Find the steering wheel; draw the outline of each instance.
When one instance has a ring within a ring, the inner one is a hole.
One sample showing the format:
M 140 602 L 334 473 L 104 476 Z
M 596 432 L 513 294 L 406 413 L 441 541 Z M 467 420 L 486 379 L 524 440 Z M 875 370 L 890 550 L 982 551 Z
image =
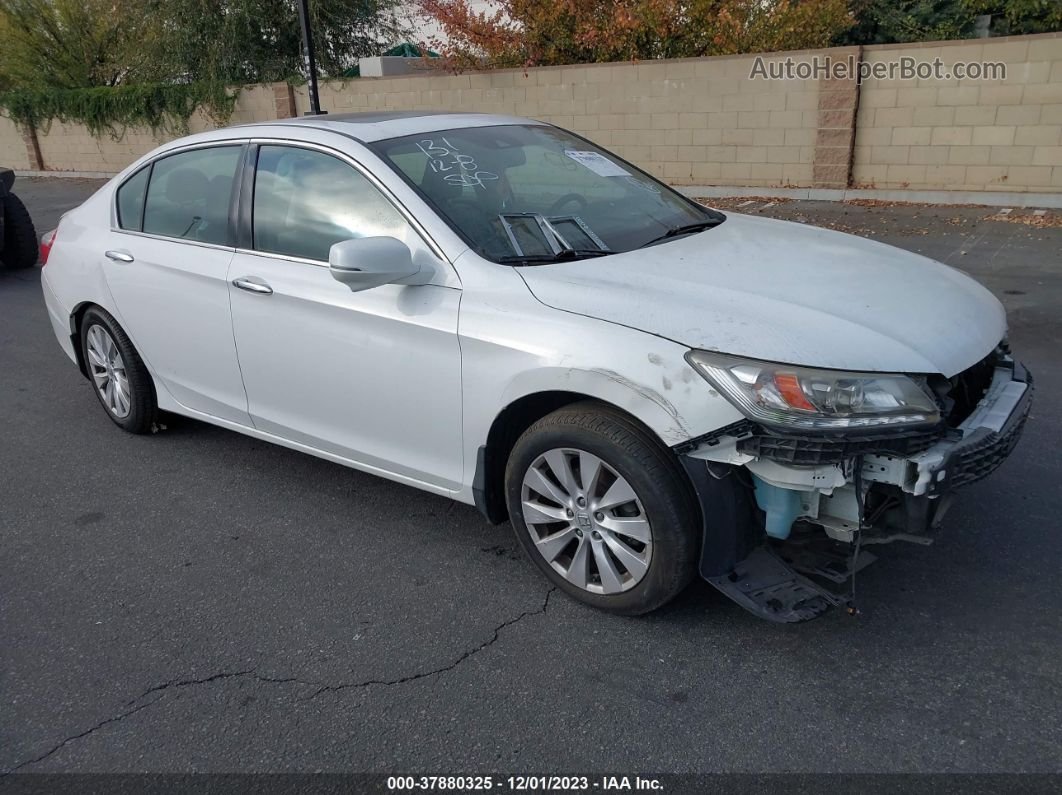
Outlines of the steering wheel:
M 551 216 L 560 214 L 560 210 L 567 204 L 573 202 L 578 204 L 579 211 L 584 210 L 588 206 L 588 202 L 586 198 L 580 194 L 572 192 L 564 195 L 552 203 L 547 214 Z

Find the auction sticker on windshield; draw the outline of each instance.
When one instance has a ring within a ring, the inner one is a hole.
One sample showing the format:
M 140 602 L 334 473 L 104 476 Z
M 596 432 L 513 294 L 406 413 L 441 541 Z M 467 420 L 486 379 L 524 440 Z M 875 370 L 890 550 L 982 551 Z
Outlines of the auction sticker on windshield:
M 565 150 L 565 155 L 571 159 L 576 161 L 600 176 L 606 177 L 623 176 L 631 176 L 629 172 L 600 154 L 592 151 Z

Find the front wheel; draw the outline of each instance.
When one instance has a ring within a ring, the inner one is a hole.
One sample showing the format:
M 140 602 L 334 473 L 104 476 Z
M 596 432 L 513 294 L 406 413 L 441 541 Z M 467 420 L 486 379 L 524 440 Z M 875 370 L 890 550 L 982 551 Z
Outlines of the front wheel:
M 674 456 L 645 429 L 621 413 L 601 404 L 586 402 L 563 408 L 535 423 L 518 439 L 506 468 L 506 493 L 510 515 L 520 543 L 541 571 L 559 588 L 579 601 L 617 614 L 640 615 L 662 606 L 681 592 L 694 576 L 699 545 L 697 511 L 691 491 Z

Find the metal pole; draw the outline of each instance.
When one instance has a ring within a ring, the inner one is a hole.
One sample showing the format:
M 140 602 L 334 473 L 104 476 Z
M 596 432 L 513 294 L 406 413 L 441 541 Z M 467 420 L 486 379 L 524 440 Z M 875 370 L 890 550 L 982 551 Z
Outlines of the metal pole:
M 326 112 L 321 111 L 318 90 L 315 55 L 308 4 L 308 0 L 298 0 L 298 9 L 303 41 L 305 65 L 308 77 L 308 85 L 310 109 L 305 115 L 321 115 Z

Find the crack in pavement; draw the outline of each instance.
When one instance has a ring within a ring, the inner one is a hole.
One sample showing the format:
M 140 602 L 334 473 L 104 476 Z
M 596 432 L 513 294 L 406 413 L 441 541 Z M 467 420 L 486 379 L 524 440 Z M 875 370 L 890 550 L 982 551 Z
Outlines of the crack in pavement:
M 25 761 L 0 772 L 0 779 L 21 769 L 40 762 L 57 752 L 70 743 L 77 741 L 112 723 L 118 722 L 152 705 L 163 697 L 128 710 L 118 715 L 106 719 L 86 730 L 63 740 L 39 756 Z
M 546 593 L 542 606 L 536 610 L 523 612 L 515 618 L 507 620 L 495 628 L 491 638 L 474 648 L 463 653 L 450 664 L 428 671 L 388 680 L 380 680 L 376 679 L 335 685 L 323 685 L 305 700 L 312 700 L 323 693 L 364 688 L 374 686 L 389 686 L 403 684 L 413 681 L 438 675 L 452 670 L 456 668 L 468 659 L 494 644 L 499 639 L 501 631 L 531 616 L 544 615 L 547 611 L 552 594 L 556 591 L 556 587 L 552 587 Z
M 546 592 L 541 608 L 525 611 L 495 627 L 490 638 L 477 646 L 463 653 L 449 664 L 427 671 L 389 680 L 370 680 L 332 685 L 290 677 L 279 678 L 259 675 L 256 669 L 217 673 L 203 678 L 172 680 L 152 687 L 126 703 L 127 709 L 121 713 L 103 720 L 88 729 L 64 739 L 39 756 L 22 762 L 0 771 L 0 779 L 21 769 L 43 761 L 71 743 L 78 741 L 111 724 L 119 722 L 165 699 L 167 691 L 208 684 L 228 679 L 251 678 L 264 684 L 293 684 L 311 686 L 319 688 L 304 700 L 311 700 L 324 693 L 378 686 L 392 686 L 435 676 L 455 669 L 465 661 L 496 643 L 502 631 L 531 616 L 544 615 L 547 611 L 552 594 L 557 590 L 554 586 Z M 138 703 L 156 693 L 162 694 L 147 703 Z
M 153 687 L 126 703 L 130 705 L 135 704 L 153 693 L 167 690 L 207 684 L 226 679 L 251 677 L 260 682 L 267 684 L 299 684 L 311 686 L 316 686 L 321 683 L 311 681 L 301 680 L 295 677 L 276 678 L 259 675 L 256 668 L 248 670 L 218 673 L 204 678 L 196 679 L 174 680 Z

